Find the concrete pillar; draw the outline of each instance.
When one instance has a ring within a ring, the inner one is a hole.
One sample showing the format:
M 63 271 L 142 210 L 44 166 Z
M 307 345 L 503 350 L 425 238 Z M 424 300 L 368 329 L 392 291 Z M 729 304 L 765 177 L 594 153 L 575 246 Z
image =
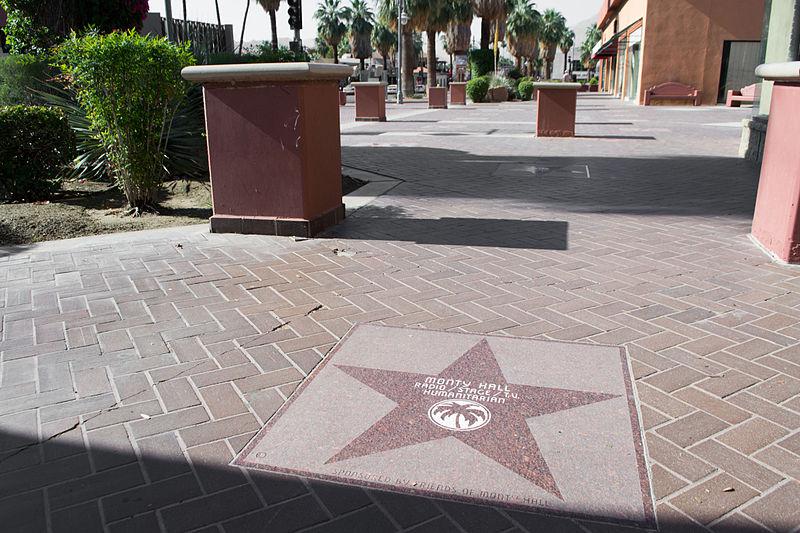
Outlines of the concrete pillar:
M 447 109 L 447 87 L 428 87 L 428 107 L 431 109 Z
M 800 263 L 800 153 L 797 149 L 797 141 L 800 137 L 800 123 L 797 119 L 800 114 L 800 62 L 763 64 L 756 69 L 757 76 L 774 82 L 770 117 L 767 131 L 755 210 L 752 227 L 752 237 L 773 256 L 783 262 Z
M 450 101 L 451 105 L 466 105 L 467 101 L 466 94 L 466 82 L 450 82 Z
M 581 85 L 577 83 L 544 83 L 534 83 L 534 90 L 537 95 L 536 99 L 537 111 L 536 133 L 537 137 L 575 137 L 575 127 L 577 92 Z
M 765 42 L 764 63 L 774 63 L 791 62 L 800 59 L 800 0 L 770 0 L 767 6 L 765 18 L 766 28 L 764 38 Z M 765 80 L 761 89 L 759 113 L 767 116 L 770 112 L 770 106 L 773 81 Z
M 381 122 L 386 121 L 386 83 L 382 82 L 353 82 L 355 90 L 356 121 L 377 121 Z
M 338 88 L 339 81 L 351 73 L 350 66 L 312 63 L 275 63 L 269 64 L 211 65 L 187 67 L 181 72 L 185 79 L 203 84 L 213 209 L 211 232 L 250 233 L 309 237 L 344 219 L 341 183 L 341 157 Z

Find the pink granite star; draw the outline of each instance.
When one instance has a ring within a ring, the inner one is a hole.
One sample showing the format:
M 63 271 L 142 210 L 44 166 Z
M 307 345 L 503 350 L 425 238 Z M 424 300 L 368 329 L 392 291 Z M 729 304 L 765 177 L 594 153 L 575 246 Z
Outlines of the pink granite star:
M 611 399 L 619 395 L 554 388 L 511 384 L 505 378 L 488 343 L 485 338 L 436 376 L 342 365 L 334 365 L 340 370 L 397 403 L 396 407 L 325 462 L 331 463 L 449 437 L 455 438 L 559 498 L 563 499 L 556 482 L 527 423 L 527 419 Z M 427 388 L 445 382 L 445 391 Z

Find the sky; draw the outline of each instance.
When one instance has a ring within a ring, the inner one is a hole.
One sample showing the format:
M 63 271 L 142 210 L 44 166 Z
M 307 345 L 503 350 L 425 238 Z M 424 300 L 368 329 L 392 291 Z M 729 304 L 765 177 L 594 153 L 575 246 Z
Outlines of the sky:
M 237 44 L 240 37 L 246 2 L 251 1 L 245 33 L 245 41 L 257 41 L 270 39 L 269 16 L 252 0 L 219 0 L 221 17 L 223 24 L 232 24 Z M 566 18 L 571 27 L 589 18 L 597 17 L 602 0 L 534 0 L 540 12 L 548 8 L 558 9 Z M 189 19 L 217 23 L 214 0 L 186 0 Z M 304 0 L 302 5 L 303 9 L 303 28 L 300 35 L 307 44 L 312 43 L 316 35 L 315 23 L 312 17 L 319 0 Z M 293 34 L 288 25 L 287 6 L 283 1 L 277 15 L 279 38 L 290 38 Z M 150 11 L 160 12 L 164 16 L 165 0 L 149 0 Z M 183 19 L 182 0 L 172 0 L 173 17 Z M 473 23 L 473 35 L 480 30 L 479 22 Z M 368 0 L 368 2 L 374 5 L 374 0 Z

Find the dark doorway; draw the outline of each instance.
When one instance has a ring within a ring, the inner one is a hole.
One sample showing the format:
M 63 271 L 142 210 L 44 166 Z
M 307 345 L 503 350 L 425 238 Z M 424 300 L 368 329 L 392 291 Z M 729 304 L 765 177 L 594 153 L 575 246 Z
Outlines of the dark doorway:
M 726 95 L 728 90 L 739 90 L 744 87 L 757 82 L 754 71 L 760 62 L 761 54 L 761 41 L 725 41 L 724 44 L 719 89 L 717 103 L 725 102 Z

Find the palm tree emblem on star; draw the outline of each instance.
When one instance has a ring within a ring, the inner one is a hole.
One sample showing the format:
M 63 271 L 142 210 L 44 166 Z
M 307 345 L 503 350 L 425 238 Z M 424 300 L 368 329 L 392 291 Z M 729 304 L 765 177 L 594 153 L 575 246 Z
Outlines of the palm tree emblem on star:
M 486 407 L 479 403 L 468 400 L 445 400 L 435 404 L 429 409 L 428 414 L 430 420 L 435 424 L 446 429 L 456 431 L 470 431 L 478 429 L 486 425 L 491 418 L 491 413 Z

